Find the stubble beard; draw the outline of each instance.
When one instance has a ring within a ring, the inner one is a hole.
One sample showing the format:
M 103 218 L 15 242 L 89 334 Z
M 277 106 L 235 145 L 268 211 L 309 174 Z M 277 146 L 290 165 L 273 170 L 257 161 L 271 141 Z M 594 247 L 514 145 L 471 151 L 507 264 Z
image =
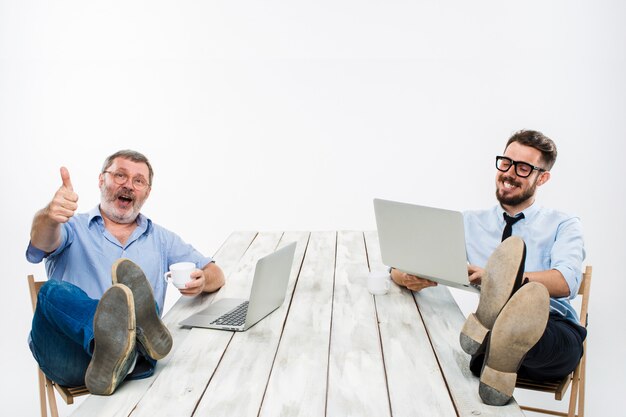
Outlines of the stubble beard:
M 527 201 L 533 197 L 535 193 L 538 179 L 538 177 L 529 187 L 520 194 L 515 196 L 506 197 L 500 194 L 498 186 L 496 189 L 496 197 L 501 205 L 513 206 L 517 206 Z M 509 177 L 502 177 L 498 182 L 502 184 L 505 180 L 516 186 L 520 187 L 520 183 L 516 181 Z

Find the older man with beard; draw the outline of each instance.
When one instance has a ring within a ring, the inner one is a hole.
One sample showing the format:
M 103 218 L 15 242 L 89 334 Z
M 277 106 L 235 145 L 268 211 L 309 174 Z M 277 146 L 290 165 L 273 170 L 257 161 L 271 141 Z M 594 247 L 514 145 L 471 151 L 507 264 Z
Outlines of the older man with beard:
M 511 398 L 518 374 L 527 378 L 542 381 L 561 379 L 574 370 L 582 355 L 582 344 L 586 336 L 586 329 L 580 326 L 575 311 L 567 300 L 576 297 L 580 285 L 582 265 L 585 255 L 581 225 L 578 217 L 542 207 L 535 203 L 536 190 L 549 180 L 557 154 L 555 143 L 540 132 L 529 130 L 516 132 L 508 141 L 503 155 L 496 157 L 496 197 L 499 204 L 489 210 L 467 211 L 464 215 L 469 280 L 482 286 L 480 298 L 476 312 L 469 316 L 461 332 L 460 339 L 462 348 L 471 355 L 470 370 L 480 378 L 479 394 L 486 404 L 503 405 Z M 420 291 L 437 283 L 392 269 L 392 280 L 414 291 Z
M 41 369 L 52 380 L 64 386 L 79 386 L 85 384 L 93 394 L 110 395 L 124 379 L 144 378 L 153 374 L 156 361 L 168 354 L 172 346 L 171 335 L 160 319 L 167 286 L 163 276 L 170 264 L 183 261 L 195 262 L 197 268 L 190 276 L 190 281 L 179 292 L 188 296 L 215 291 L 224 284 L 224 274 L 210 257 L 204 256 L 172 232 L 156 224 L 139 212 L 150 193 L 153 177 L 152 166 L 144 155 L 134 151 L 124 150 L 115 153 L 106 159 L 99 177 L 100 204 L 87 213 L 76 214 L 78 197 L 73 188 L 68 170 L 62 166 L 60 171 L 62 183 L 51 202 L 35 215 L 31 230 L 31 238 L 26 254 L 28 261 L 38 263 L 44 259 L 49 280 L 41 287 L 29 341 L 30 348 Z

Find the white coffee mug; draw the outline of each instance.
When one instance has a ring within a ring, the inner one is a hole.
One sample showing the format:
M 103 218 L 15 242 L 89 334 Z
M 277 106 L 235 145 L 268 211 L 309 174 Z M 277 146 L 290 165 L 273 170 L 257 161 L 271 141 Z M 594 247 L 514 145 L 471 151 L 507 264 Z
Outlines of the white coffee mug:
M 181 262 L 170 265 L 170 270 L 164 274 L 164 278 L 168 281 L 172 282 L 175 287 L 180 289 L 185 288 L 185 284 L 191 280 L 191 273 L 197 268 L 193 262 Z
M 385 294 L 389 291 L 391 284 L 390 279 L 390 275 L 388 271 L 378 270 L 380 271 L 372 271 L 368 274 L 367 281 L 367 285 L 368 291 L 372 294 L 377 295 L 381 295 Z

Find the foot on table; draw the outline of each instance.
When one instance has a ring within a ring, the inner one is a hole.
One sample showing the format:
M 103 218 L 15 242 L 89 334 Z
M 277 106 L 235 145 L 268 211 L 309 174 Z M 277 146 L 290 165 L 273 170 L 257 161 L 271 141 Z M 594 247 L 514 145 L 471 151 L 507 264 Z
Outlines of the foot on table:
M 123 381 L 134 362 L 137 354 L 135 349 L 136 339 L 134 306 L 132 293 L 128 288 L 122 285 L 112 285 L 103 295 L 97 306 L 94 318 L 94 351 L 85 376 L 85 385 L 92 394 L 101 395 L 109 395 L 113 393 L 119 384 Z
M 158 315 L 152 287 L 140 267 L 128 259 L 123 258 L 116 261 L 112 268 L 112 282 L 126 285 L 131 290 L 133 295 L 137 326 L 137 340 L 143 347 L 148 355 L 155 360 L 161 359 L 169 353 L 173 345 L 173 341 L 169 331 Z
M 514 292 L 520 287 L 523 276 L 526 250 L 524 240 L 512 235 L 500 244 L 488 259 L 481 282 L 481 293 L 479 302 L 476 312 L 469 315 L 462 329 L 460 336 L 460 343 L 463 350 L 472 356 L 484 349 L 484 343 L 500 312 Z
M 511 298 L 500 313 L 492 329 L 483 368 L 480 379 L 479 394 L 482 400 L 488 405 L 505 405 L 511 398 L 516 384 L 517 372 L 528 351 L 539 341 L 545 330 L 549 315 L 549 293 L 541 283 L 531 282 L 521 287 Z

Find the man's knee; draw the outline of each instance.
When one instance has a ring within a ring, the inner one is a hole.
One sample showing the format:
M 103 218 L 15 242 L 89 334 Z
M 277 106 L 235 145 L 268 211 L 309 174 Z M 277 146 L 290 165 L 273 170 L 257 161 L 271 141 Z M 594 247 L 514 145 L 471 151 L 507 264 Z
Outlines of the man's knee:
M 75 287 L 74 285 L 63 281 L 53 280 L 48 280 L 41 286 L 38 295 L 38 306 L 42 301 L 44 302 L 49 299 L 54 298 L 55 294 L 59 291 L 68 291 L 67 287 L 70 286 Z
M 40 305 L 45 306 L 47 303 L 59 301 L 62 303 L 67 300 L 71 300 L 79 298 L 88 298 L 87 294 L 81 289 L 75 285 L 65 281 L 51 280 L 47 280 L 41 287 L 38 294 L 38 306 Z

